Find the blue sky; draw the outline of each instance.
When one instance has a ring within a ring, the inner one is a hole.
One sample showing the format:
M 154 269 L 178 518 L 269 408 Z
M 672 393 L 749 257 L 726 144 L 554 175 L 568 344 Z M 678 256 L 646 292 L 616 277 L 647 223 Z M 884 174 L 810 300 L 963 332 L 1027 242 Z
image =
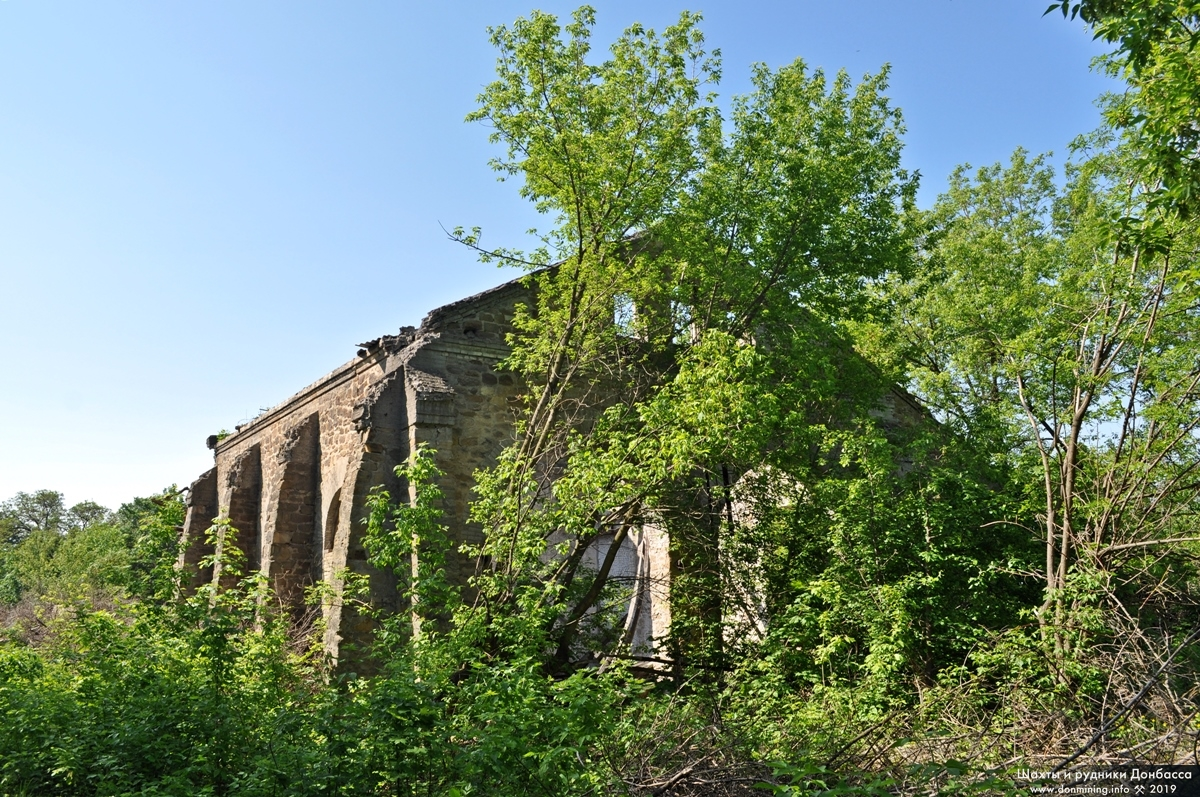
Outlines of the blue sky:
M 418 322 L 428 309 L 511 278 L 447 240 L 440 225 L 483 226 L 486 243 L 514 243 L 540 219 L 488 169 L 487 130 L 461 121 L 495 66 L 485 28 L 511 21 L 535 8 L 567 17 L 574 3 L 263 0 L 172 3 L 144 0 L 0 0 L 0 498 L 45 487 L 111 506 L 194 478 L 212 464 L 203 439 L 280 401 L 354 355 L 355 343 Z M 1093 100 L 1114 84 L 1089 71 L 1089 60 L 1102 51 L 1080 24 L 1041 15 L 1048 0 L 799 0 L 681 3 L 599 1 L 595 43 L 601 47 L 633 20 L 661 29 L 686 7 L 703 12 L 708 44 L 723 50 L 723 98 L 747 90 L 750 63 L 784 64 L 799 56 L 812 65 L 861 75 L 892 64 L 891 98 L 906 114 L 906 166 L 922 172 L 921 204 L 931 204 L 954 165 L 1005 160 L 1014 147 L 1063 153 L 1069 140 L 1099 123 Z

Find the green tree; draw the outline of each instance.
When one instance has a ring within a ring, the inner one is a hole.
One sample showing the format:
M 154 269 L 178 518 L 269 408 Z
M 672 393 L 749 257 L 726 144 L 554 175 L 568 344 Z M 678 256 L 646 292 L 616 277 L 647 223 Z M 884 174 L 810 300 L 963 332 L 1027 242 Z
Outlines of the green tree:
M 901 120 L 886 98 L 886 71 L 855 84 L 844 73 L 830 78 L 798 61 L 775 71 L 756 67 L 752 94 L 735 99 L 728 129 L 700 85 L 717 77 L 717 66 L 703 51 L 692 15 L 658 36 L 635 25 L 613 46 L 610 60 L 589 64 L 591 11 L 583 8 L 565 31 L 544 13 L 492 32 L 500 51 L 499 80 L 486 88 L 471 119 L 487 121 L 508 155 L 494 164 L 504 175 L 523 178 L 522 192 L 557 223 L 539 253 L 487 250 L 483 256 L 531 268 L 537 303 L 519 318 L 509 365 L 524 376 L 532 391 L 518 442 L 479 481 L 475 515 L 486 530 L 472 621 L 493 624 L 479 636 L 502 650 L 505 628 L 519 628 L 525 651 L 553 651 L 545 665 L 550 672 L 570 672 L 621 646 L 602 608 L 621 605 L 609 555 L 592 570 L 581 566 L 588 547 L 607 539 L 610 555 L 640 523 L 665 527 L 671 539 L 671 652 L 681 675 L 693 667 L 714 683 L 755 650 L 764 628 L 826 618 L 780 645 L 802 643 L 806 664 L 792 657 L 793 686 L 837 660 L 840 678 L 877 670 L 885 690 L 914 677 L 924 683 L 976 637 L 946 631 L 1002 625 L 1016 600 L 979 612 L 959 611 L 986 586 L 988 566 L 1011 548 L 1011 535 L 992 535 L 995 546 L 977 542 L 992 492 L 975 473 L 954 474 L 947 462 L 978 469 L 948 438 L 888 430 L 872 419 L 890 385 L 840 338 L 850 319 L 874 310 L 868 285 L 908 271 L 913 250 L 915 180 L 900 168 Z M 459 231 L 459 240 L 479 248 L 479 234 Z M 945 507 L 926 507 L 941 490 L 948 496 Z M 904 467 L 924 454 L 932 467 Z
M 84 529 L 91 526 L 109 523 L 113 520 L 114 516 L 113 512 L 107 508 L 95 502 L 89 501 L 83 501 L 70 507 L 65 516 L 63 525 L 66 530 L 79 529 Z
M 61 493 L 47 489 L 33 494 L 20 493 L 5 503 L 5 519 L 15 530 L 10 542 L 0 546 L 0 603 L 12 606 L 25 594 L 52 602 L 69 601 L 89 595 L 115 595 L 123 592 L 141 597 L 169 595 L 176 540 L 176 527 L 182 522 L 184 509 L 177 490 L 173 486 L 157 496 L 135 499 L 115 513 L 94 502 L 83 501 L 65 510 Z
M 31 494 L 20 492 L 0 505 L 0 517 L 5 518 L 9 527 L 8 542 L 13 543 L 19 542 L 37 530 L 56 532 L 61 530 L 66 512 L 62 494 L 51 490 L 40 490 Z
M 1060 659 L 1083 642 L 1078 630 L 1094 625 L 1102 635 L 1120 627 L 1142 640 L 1151 626 L 1163 632 L 1196 612 L 1191 600 L 1182 599 L 1193 568 L 1178 563 L 1171 578 L 1144 578 L 1147 562 L 1174 561 L 1196 537 L 1187 520 L 1200 493 L 1194 474 L 1200 465 L 1195 433 L 1200 407 L 1195 366 L 1200 357 L 1194 314 L 1196 303 L 1196 227 L 1152 200 L 1136 153 L 1125 147 L 1102 147 L 1068 168 L 1067 188 L 1059 190 L 1045 161 L 1018 151 L 1008 166 L 986 167 L 973 176 L 961 168 L 933 212 L 924 263 L 916 281 L 894 284 L 895 320 L 885 328 L 865 332 L 860 341 L 882 361 L 899 365 L 915 390 L 945 420 L 1011 466 L 1015 488 L 1025 494 L 1023 504 L 1014 504 L 1007 522 L 1038 530 L 1043 542 L 1041 627 Z M 1103 145 L 1111 139 L 1100 133 L 1091 141 Z
M 62 493 L 51 490 L 40 490 L 33 493 L 18 492 L 14 497 L 0 503 L 0 533 L 4 534 L 3 540 L 13 545 L 38 530 L 63 534 L 72 529 L 82 529 L 109 521 L 112 517 L 111 511 L 93 501 L 83 501 L 66 509 Z

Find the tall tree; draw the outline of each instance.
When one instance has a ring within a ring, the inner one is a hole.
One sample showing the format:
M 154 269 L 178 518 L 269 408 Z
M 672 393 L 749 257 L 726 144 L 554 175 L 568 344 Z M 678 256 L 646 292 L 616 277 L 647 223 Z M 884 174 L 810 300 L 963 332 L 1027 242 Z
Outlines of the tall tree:
M 916 392 L 945 419 L 1027 476 L 1028 515 L 1014 514 L 1009 522 L 1039 526 L 1044 545 L 1042 625 L 1060 655 L 1067 653 L 1071 608 L 1102 601 L 1120 618 L 1162 616 L 1170 601 L 1152 582 L 1131 607 L 1112 584 L 1118 572 L 1170 554 L 1176 544 L 1196 539 L 1186 520 L 1200 494 L 1197 426 L 1200 415 L 1200 338 L 1196 333 L 1196 228 L 1156 204 L 1129 148 L 1102 148 L 1068 169 L 1068 187 L 1060 192 L 1045 161 L 1018 151 L 1008 166 L 986 167 L 973 176 L 961 168 L 933 212 L 924 265 L 917 281 L 895 286 L 898 313 L 891 327 L 862 338 L 902 365 Z M 1115 225 L 1114 219 L 1142 219 Z
M 777 71 L 756 67 L 753 93 L 736 100 L 728 134 L 706 86 L 719 78 L 717 59 L 704 52 L 696 15 L 687 14 L 660 35 L 635 24 L 618 39 L 603 63 L 589 63 L 593 11 L 585 6 L 563 30 L 553 16 L 538 13 L 491 33 L 499 52 L 498 79 L 484 90 L 472 120 L 487 121 L 507 155 L 492 163 L 503 175 L 522 179 L 521 193 L 555 221 L 538 253 L 482 249 L 485 258 L 526 265 L 537 288 L 536 307 L 519 317 L 510 366 L 523 374 L 531 390 L 519 441 L 481 481 L 476 514 L 488 533 L 480 554 L 489 571 L 479 581 L 481 600 L 543 613 L 556 641 L 555 667 L 577 656 L 581 625 L 606 600 L 613 557 L 625 536 L 640 523 L 662 523 L 672 531 L 673 637 L 680 658 L 699 661 L 720 659 L 723 586 L 720 563 L 721 538 L 729 523 L 731 486 L 798 422 L 793 412 L 821 406 L 824 421 L 841 412 L 832 319 L 860 305 L 864 282 L 905 267 L 911 233 L 905 222 L 916 182 L 899 167 L 901 122 L 885 98 L 886 71 L 855 86 L 844 72 L 831 79 L 798 61 Z M 581 567 L 585 550 L 603 536 L 610 552 L 593 572 Z M 478 232 L 457 231 L 458 240 L 480 249 Z M 779 384 L 806 387 L 775 397 Z M 774 413 L 770 401 L 790 402 Z

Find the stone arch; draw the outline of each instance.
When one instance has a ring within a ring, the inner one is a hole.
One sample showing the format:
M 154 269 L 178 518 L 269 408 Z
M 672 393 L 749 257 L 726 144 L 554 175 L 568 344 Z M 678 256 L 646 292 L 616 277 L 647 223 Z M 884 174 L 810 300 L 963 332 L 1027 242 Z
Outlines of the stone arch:
M 330 585 L 336 590 L 342 589 L 341 570 L 344 563 L 344 547 L 339 558 L 338 543 L 338 533 L 342 523 L 342 514 L 350 515 L 350 499 L 344 500 L 344 485 L 339 484 L 333 491 L 326 508 L 322 531 L 320 577 L 328 580 Z M 326 626 L 322 645 L 335 659 L 338 655 L 341 638 L 343 605 L 341 600 L 326 600 L 323 605 L 323 614 Z M 337 469 L 344 472 L 343 468 Z
M 319 423 L 317 414 L 313 414 L 286 432 L 278 457 L 282 471 L 270 544 L 269 574 L 277 595 L 284 604 L 293 608 L 303 608 L 304 589 L 311 583 L 315 557 L 319 559 L 315 546 L 319 475 Z
M 332 495 L 323 528 L 323 539 L 322 543 L 323 553 L 327 555 L 333 552 L 341 513 L 341 498 L 342 490 L 339 486 Z
M 249 575 L 261 569 L 262 537 L 261 533 L 262 471 L 260 447 L 256 444 L 235 459 L 228 475 L 230 497 L 226 513 L 231 527 L 237 531 L 234 546 L 244 554 L 243 575 Z M 232 579 L 222 579 L 223 584 L 228 585 Z

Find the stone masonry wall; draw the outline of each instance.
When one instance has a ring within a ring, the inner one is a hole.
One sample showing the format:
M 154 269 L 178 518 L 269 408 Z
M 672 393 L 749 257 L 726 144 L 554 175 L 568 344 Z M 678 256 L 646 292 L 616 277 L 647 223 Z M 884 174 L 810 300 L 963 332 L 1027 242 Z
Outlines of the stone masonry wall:
M 209 438 L 216 466 L 192 484 L 179 561 L 190 588 L 211 579 L 231 584 L 231 575 L 200 570 L 200 560 L 214 551 L 204 543 L 207 529 L 219 515 L 237 529 L 236 547 L 243 552 L 247 571 L 263 571 L 286 609 L 299 617 L 304 611 L 304 589 L 321 578 L 339 589 L 343 571 L 367 575 L 374 605 L 397 608 L 399 589 L 394 575 L 371 568 L 363 542 L 370 488 L 383 485 L 399 500 L 412 499 L 393 472 L 421 443 L 437 451 L 435 461 L 444 472 L 445 521 L 455 539 L 477 543 L 482 535 L 468 520 L 474 471 L 491 464 L 513 435 L 514 406 L 523 389 L 514 375 L 497 371 L 497 363 L 509 353 L 506 342 L 516 303 L 529 300 L 529 291 L 518 281 L 432 311 L 418 329 L 408 328 L 362 345 L 356 358 L 220 440 Z M 336 600 L 321 606 L 326 626 L 325 648 L 334 656 L 353 660 L 352 644 L 366 640 L 373 628 L 370 621 Z M 454 555 L 448 566 L 452 578 L 464 584 L 474 565 Z

